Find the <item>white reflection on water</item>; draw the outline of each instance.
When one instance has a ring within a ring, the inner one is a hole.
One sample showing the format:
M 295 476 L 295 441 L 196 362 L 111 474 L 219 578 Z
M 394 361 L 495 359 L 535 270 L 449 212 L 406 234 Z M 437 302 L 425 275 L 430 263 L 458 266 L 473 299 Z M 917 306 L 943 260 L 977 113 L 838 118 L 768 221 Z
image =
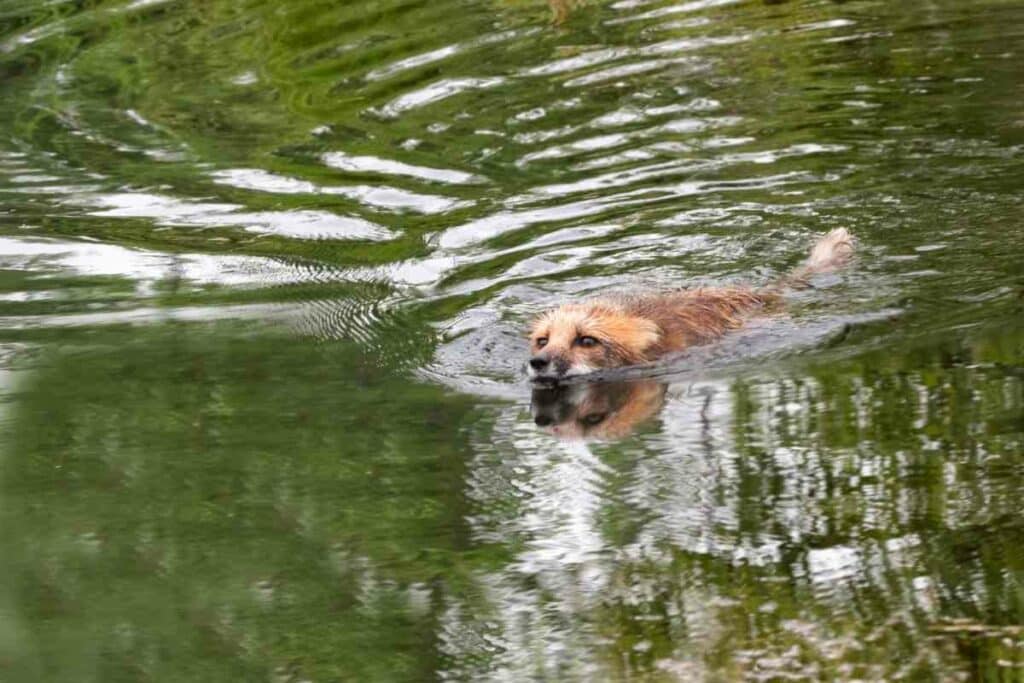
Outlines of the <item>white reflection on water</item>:
M 753 412 L 738 413 L 735 380 L 715 380 L 673 385 L 657 428 L 611 447 L 554 441 L 525 420 L 520 404 L 496 409 L 491 429 L 475 433 L 466 482 L 466 493 L 474 502 L 468 521 L 479 544 L 500 543 L 516 549 L 513 561 L 474 576 L 485 604 L 448 596 L 441 648 L 456 668 L 448 672 L 456 678 L 476 662 L 478 675 L 493 680 L 521 680 L 544 670 L 571 678 L 607 679 L 617 665 L 606 658 L 623 644 L 602 639 L 601 620 L 619 614 L 636 621 L 626 629 L 642 633 L 646 617 L 656 626 L 675 624 L 672 657 L 656 663 L 661 669 L 687 675 L 705 671 L 707 653 L 727 636 L 739 605 L 770 616 L 777 608 L 768 591 L 736 600 L 699 558 L 704 556 L 728 567 L 763 567 L 766 581 L 780 571 L 807 602 L 777 626 L 788 636 L 761 649 L 729 648 L 734 663 L 767 676 L 814 677 L 814 663 L 787 650 L 796 641 L 805 651 L 836 659 L 853 655 L 863 647 L 844 624 L 861 620 L 863 590 L 899 594 L 904 604 L 868 636 L 877 640 L 894 625 L 918 638 L 939 611 L 934 578 L 922 562 L 921 539 L 906 532 L 926 490 L 909 491 L 896 481 L 847 489 L 858 510 L 876 511 L 879 518 L 822 546 L 821 540 L 837 535 L 829 487 L 865 469 L 868 458 L 886 460 L 867 443 L 853 449 L 787 444 L 791 430 L 815 432 L 816 424 L 793 424 L 828 409 L 823 388 L 804 376 L 799 387 L 786 380 L 754 379 L 743 388 Z M 971 506 L 956 506 L 944 512 L 945 525 L 954 530 L 972 524 Z M 872 406 L 874 388 L 854 385 L 856 403 Z M 973 486 L 970 472 L 949 481 L 950 490 Z M 629 534 L 607 522 L 613 518 L 629 519 Z M 929 381 L 915 375 L 908 379 L 924 389 Z M 885 419 L 877 407 L 867 420 Z M 979 586 L 975 600 L 986 600 L 984 586 Z
M 610 20 L 606 23 L 610 25 L 650 19 L 659 19 L 667 16 L 700 11 L 712 8 L 740 3 L 740 0 L 696 0 L 691 2 L 676 4 L 642 13 Z M 656 0 L 622 0 L 613 4 L 612 8 L 625 10 L 632 9 L 653 3 Z
M 678 39 L 637 47 L 625 47 L 605 48 L 551 62 L 524 70 L 520 76 L 550 76 L 574 72 L 631 57 L 650 58 L 696 51 L 709 47 L 727 46 L 752 40 L 755 36 L 753 33 L 733 36 L 712 36 Z M 632 68 L 638 69 L 635 74 L 672 63 L 687 63 L 687 60 L 649 61 L 636 62 Z M 595 77 L 593 81 L 587 81 L 585 76 L 578 76 L 564 83 L 570 87 L 584 85 L 606 79 L 605 77 Z M 701 62 L 693 61 L 694 66 L 709 66 L 706 61 Z
M 4 329 L 19 329 L 79 327 L 91 327 L 99 325 L 123 325 L 127 324 L 148 325 L 170 321 L 185 322 L 207 322 L 217 320 L 251 320 L 287 322 L 295 319 L 295 312 L 286 306 L 273 304 L 249 304 L 247 305 L 159 307 L 141 307 L 128 310 L 41 316 L 7 316 L 2 319 Z
M 203 227 L 239 227 L 248 232 L 308 239 L 354 239 L 379 241 L 393 239 L 397 235 L 387 228 L 357 217 L 339 215 L 322 210 L 244 212 L 237 204 L 187 201 L 164 195 L 125 192 L 121 193 L 89 195 L 75 198 L 75 203 L 82 203 L 96 207 L 89 211 L 90 215 L 125 218 L 149 218 L 159 225 Z
M 725 181 L 687 181 L 661 185 L 655 188 L 629 191 L 540 208 L 515 211 L 502 211 L 444 230 L 435 237 L 437 245 L 444 249 L 456 249 L 480 243 L 508 233 L 541 223 L 564 221 L 597 215 L 613 207 L 620 208 L 675 198 L 712 193 L 774 188 L 790 184 L 816 182 L 822 179 L 805 172 L 792 172 L 768 176 Z M 509 199 L 506 204 L 512 207 L 530 197 Z
M 366 80 L 371 81 L 377 81 L 384 80 L 402 72 L 439 62 L 454 56 L 476 48 L 492 45 L 537 34 L 540 30 L 536 28 L 529 29 L 502 31 L 484 35 L 462 43 L 455 43 L 433 50 L 401 59 L 382 67 L 375 68 L 366 74 Z
M 115 276 L 127 278 L 146 290 L 155 282 L 170 279 L 182 280 L 196 284 L 215 284 L 227 286 L 265 286 L 303 281 L 307 277 L 301 268 L 267 258 L 232 255 L 178 254 L 128 248 L 104 243 L 33 238 L 0 237 L 0 268 L 53 276 Z
M 393 160 L 364 155 L 352 155 L 342 152 L 332 152 L 324 154 L 321 158 L 326 165 L 338 170 L 360 173 L 373 173 L 413 177 L 424 181 L 454 184 L 467 184 L 483 182 L 480 176 L 464 172 L 447 169 L 419 166 Z
M 370 185 L 336 186 L 315 184 L 309 181 L 284 176 L 259 169 L 227 169 L 212 173 L 211 177 L 218 183 L 242 189 L 281 194 L 316 194 L 342 196 L 374 208 L 393 211 L 408 210 L 426 214 L 438 214 L 469 206 L 473 203 L 440 196 L 423 194 L 388 186 Z
M 406 112 L 433 104 L 456 95 L 471 91 L 478 90 L 492 89 L 505 83 L 506 79 L 499 77 L 478 78 L 474 77 L 442 79 L 418 90 L 412 91 L 399 96 L 381 108 L 378 113 L 386 117 L 397 117 Z
M 174 254 L 127 248 L 103 243 L 36 238 L 0 237 L 0 269 L 31 274 L 37 286 L 51 277 L 122 277 L 133 284 L 138 297 L 151 296 L 155 283 L 173 280 L 193 286 L 214 285 L 236 287 L 261 287 L 309 280 L 309 274 L 303 268 L 264 258 L 231 255 Z M 296 308 L 265 303 L 241 305 L 159 307 L 140 305 L 137 298 L 133 307 L 128 309 L 32 315 L 7 315 L 0 320 L 4 329 L 71 327 L 116 324 L 148 324 L 170 320 L 199 322 L 220 319 L 293 320 L 297 314 Z M 13 291 L 3 294 L 4 301 L 43 301 L 65 298 L 68 290 L 57 288 L 52 290 Z

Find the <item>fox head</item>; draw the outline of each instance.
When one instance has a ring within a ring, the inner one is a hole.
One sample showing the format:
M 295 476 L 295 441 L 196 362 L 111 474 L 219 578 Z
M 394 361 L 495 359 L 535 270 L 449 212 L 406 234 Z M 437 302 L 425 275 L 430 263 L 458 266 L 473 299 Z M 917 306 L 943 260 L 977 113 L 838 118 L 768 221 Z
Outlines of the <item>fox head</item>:
M 532 379 L 540 381 L 557 381 L 564 378 L 590 373 L 596 370 L 640 363 L 649 360 L 648 351 L 662 338 L 658 326 L 651 320 L 631 314 L 620 308 L 608 303 L 568 304 L 543 314 L 534 322 L 530 337 L 531 357 L 528 362 L 528 373 Z

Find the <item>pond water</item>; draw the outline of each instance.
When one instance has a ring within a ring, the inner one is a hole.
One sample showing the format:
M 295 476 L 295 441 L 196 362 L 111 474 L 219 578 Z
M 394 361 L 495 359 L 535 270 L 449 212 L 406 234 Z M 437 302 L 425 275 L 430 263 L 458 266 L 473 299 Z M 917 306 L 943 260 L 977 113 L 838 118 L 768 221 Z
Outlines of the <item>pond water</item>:
M 0 679 L 13 681 L 810 680 L 1024 680 L 1024 5 L 1008 1 L 589 0 L 548 4 L 543 0 L 242 0 L 0 0 Z M 857 263 L 793 297 L 785 311 L 650 375 L 532 395 L 522 370 L 529 319 L 553 304 L 613 289 L 769 282 L 798 263 L 815 236 L 840 225 L 859 237 Z

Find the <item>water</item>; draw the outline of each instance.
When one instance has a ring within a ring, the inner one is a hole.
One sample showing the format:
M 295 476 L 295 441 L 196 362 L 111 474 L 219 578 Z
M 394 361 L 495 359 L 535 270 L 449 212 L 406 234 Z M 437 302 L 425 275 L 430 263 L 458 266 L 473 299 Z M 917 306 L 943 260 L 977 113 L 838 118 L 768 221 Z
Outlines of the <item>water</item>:
M 550 8 L 542 0 L 385 0 L 374 2 L 0 1 L 0 516 L 0 678 L 13 681 L 780 680 L 1024 680 L 1024 271 L 1021 184 L 1024 179 L 1024 7 L 1012 1 L 848 2 L 593 0 Z M 533 395 L 521 372 L 529 318 L 553 304 L 610 289 L 769 281 L 797 263 L 813 237 L 839 225 L 860 237 L 858 263 L 793 298 L 785 312 L 654 372 Z

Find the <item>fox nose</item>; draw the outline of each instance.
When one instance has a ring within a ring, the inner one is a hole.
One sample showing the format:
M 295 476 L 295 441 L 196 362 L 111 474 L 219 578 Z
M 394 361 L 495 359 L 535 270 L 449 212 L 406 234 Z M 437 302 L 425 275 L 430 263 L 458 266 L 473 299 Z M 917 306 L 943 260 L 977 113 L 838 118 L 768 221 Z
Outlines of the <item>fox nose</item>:
M 533 369 L 539 371 L 545 369 L 549 364 L 549 359 L 545 357 L 541 356 L 536 356 L 530 359 L 529 364 Z

